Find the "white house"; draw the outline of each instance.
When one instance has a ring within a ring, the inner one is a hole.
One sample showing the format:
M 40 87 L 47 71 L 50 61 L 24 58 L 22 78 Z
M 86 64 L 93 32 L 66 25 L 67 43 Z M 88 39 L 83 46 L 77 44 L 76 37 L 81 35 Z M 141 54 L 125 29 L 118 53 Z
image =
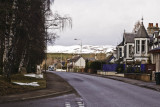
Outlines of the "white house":
M 149 50 L 156 48 L 158 48 L 160 46 L 159 42 L 159 38 L 158 40 L 157 36 L 159 33 L 159 28 L 157 23 L 156 26 L 153 26 L 153 23 L 149 23 L 147 30 L 145 28 L 143 24 L 143 19 L 139 28 L 138 31 L 132 33 L 128 33 L 124 32 L 123 37 L 123 41 L 116 47 L 117 49 L 117 60 L 120 60 L 120 62 L 125 63 L 133 62 L 137 62 L 143 64 L 145 64 L 149 62 L 150 58 Z M 152 58 L 153 60 L 153 56 L 152 54 Z
M 77 56 L 69 60 L 69 62 L 67 66 L 69 67 L 76 68 L 85 68 L 86 62 L 85 64 L 85 59 L 84 58 L 80 56 Z
M 149 54 L 148 53 L 150 38 L 143 24 L 143 22 L 142 22 L 140 27 L 136 35 L 135 34 L 134 42 L 135 46 L 134 47 L 134 60 L 142 63 L 143 64 L 147 63 L 149 59 Z
M 81 57 L 74 62 L 72 63 L 74 63 L 73 66 L 80 68 L 85 68 L 85 59 L 82 57 Z

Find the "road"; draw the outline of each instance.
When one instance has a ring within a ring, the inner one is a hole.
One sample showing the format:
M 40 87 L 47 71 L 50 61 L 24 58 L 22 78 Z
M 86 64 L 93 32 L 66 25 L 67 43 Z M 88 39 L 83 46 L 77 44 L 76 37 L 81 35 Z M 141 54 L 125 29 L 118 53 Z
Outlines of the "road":
M 0 105 L 2 107 L 10 107 L 8 106 L 17 107 L 38 107 L 36 106 L 43 107 L 160 107 L 160 93 L 149 89 L 143 88 L 129 84 L 105 78 L 87 75 L 75 73 L 59 72 L 53 72 L 59 75 L 69 82 L 77 91 L 80 95 L 82 97 L 79 97 L 74 94 L 67 95 L 54 98 L 46 98 L 33 100 L 20 102 L 8 103 Z
M 160 93 L 155 91 L 144 88 L 143 88 L 129 84 L 122 82 L 109 79 L 105 78 L 92 76 L 75 73 L 67 73 L 59 72 L 55 74 L 57 74 L 64 78 L 75 88 L 86 103 L 88 107 L 160 107 Z

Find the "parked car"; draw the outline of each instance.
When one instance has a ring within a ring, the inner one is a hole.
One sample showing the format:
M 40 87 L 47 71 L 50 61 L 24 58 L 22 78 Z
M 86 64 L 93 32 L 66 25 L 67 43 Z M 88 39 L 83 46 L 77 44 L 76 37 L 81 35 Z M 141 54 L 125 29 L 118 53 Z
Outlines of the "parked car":
M 51 64 L 48 68 L 49 71 L 54 71 L 55 70 L 54 66 L 51 66 Z

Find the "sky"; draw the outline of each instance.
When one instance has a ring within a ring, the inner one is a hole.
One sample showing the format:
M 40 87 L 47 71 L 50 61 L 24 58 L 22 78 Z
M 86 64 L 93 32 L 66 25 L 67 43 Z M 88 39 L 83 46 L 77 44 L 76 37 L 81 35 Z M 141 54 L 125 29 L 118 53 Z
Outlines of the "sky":
M 80 44 L 80 41 L 76 41 L 74 40 L 75 38 L 80 39 L 82 40 L 82 44 L 85 45 L 113 45 L 115 46 L 122 41 L 123 33 L 125 28 L 126 33 L 127 32 L 132 32 L 133 29 L 135 24 L 139 19 L 140 22 L 143 16 L 144 20 L 144 24 L 146 29 L 148 27 L 148 23 L 154 23 L 154 25 L 158 22 L 160 26 L 160 13 L 159 15 L 160 7 L 160 0 L 55 0 L 53 5 L 51 7 L 51 11 L 52 9 L 53 13 L 58 12 L 61 16 L 65 16 L 66 15 L 72 17 L 72 24 L 73 26 L 71 30 L 71 28 L 67 28 L 63 31 L 61 31 L 57 32 L 60 37 L 55 41 L 55 45 L 63 45 L 67 46 Z

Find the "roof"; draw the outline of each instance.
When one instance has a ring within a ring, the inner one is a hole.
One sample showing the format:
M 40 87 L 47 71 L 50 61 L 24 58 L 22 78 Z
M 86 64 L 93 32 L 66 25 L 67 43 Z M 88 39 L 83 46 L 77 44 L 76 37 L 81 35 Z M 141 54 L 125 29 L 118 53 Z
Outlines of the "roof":
M 109 55 L 104 61 L 108 63 L 115 57 L 113 55 Z
M 144 23 L 142 23 L 138 31 L 136 36 L 134 37 L 137 38 L 149 38 L 148 34 L 143 24 Z
M 81 57 L 82 56 L 76 56 L 73 58 L 69 60 L 73 62 L 74 62 L 78 61 Z M 82 58 L 83 58 L 84 57 L 82 57 Z
M 155 48 L 149 51 L 149 53 L 160 53 L 160 47 L 156 48 Z
M 134 43 L 134 39 L 136 35 L 136 33 L 124 33 L 125 42 L 128 43 Z
M 123 40 L 118 46 L 123 46 L 124 44 Z
M 154 32 L 154 36 L 156 39 L 159 35 L 159 32 L 157 31 Z

